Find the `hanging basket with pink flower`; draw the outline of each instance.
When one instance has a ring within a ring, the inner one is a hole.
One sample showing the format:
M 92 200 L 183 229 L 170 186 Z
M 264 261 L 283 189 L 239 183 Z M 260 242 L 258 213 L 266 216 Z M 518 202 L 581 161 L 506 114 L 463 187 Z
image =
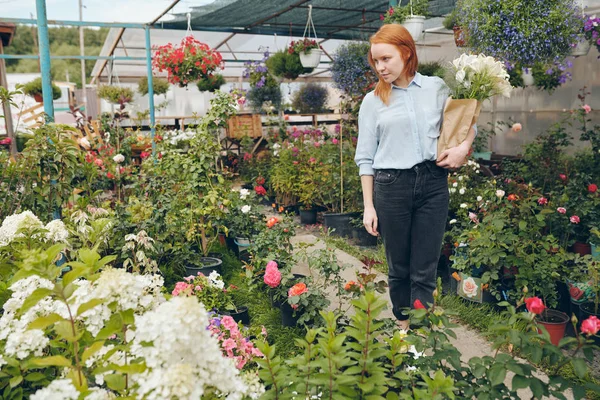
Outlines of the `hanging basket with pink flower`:
M 174 45 L 170 43 L 166 45 L 157 47 L 152 62 L 153 69 L 159 72 L 167 72 L 167 78 L 170 83 L 185 87 L 190 83 L 205 79 L 211 78 L 216 70 L 223 68 L 223 60 L 221 54 L 207 45 L 195 39 L 191 34 L 183 38 L 179 45 Z

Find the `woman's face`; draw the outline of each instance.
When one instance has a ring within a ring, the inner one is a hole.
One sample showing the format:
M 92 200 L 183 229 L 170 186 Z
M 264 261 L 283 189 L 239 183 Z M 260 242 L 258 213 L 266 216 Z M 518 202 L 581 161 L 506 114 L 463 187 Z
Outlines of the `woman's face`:
M 392 83 L 397 84 L 401 82 L 405 64 L 397 47 L 394 45 L 386 43 L 376 43 L 371 45 L 371 55 L 374 62 L 376 70 L 382 80 L 383 80 L 387 83 Z

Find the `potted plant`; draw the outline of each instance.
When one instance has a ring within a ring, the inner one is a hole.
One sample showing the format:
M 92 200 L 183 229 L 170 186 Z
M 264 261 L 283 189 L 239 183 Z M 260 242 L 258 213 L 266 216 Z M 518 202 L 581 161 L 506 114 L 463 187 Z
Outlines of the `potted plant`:
M 531 73 L 534 81 L 534 85 L 540 90 L 544 90 L 551 93 L 557 88 L 571 79 L 572 75 L 567 69 L 572 67 L 572 63 L 568 61 L 563 64 L 559 63 L 546 64 L 542 63 L 536 63 L 531 70 Z
M 598 52 L 600 52 L 600 43 L 597 42 L 600 40 L 600 18 L 592 16 L 584 16 L 584 25 L 583 29 L 585 38 L 590 43 L 594 44 Z
M 531 313 L 536 315 L 535 322 L 544 327 L 550 336 L 550 340 L 553 345 L 558 346 L 565 333 L 566 326 L 570 320 L 569 316 L 565 313 L 560 311 L 547 308 L 543 301 L 538 297 L 530 297 L 524 299 L 527 310 Z M 541 331 L 538 327 L 538 331 L 541 332 Z
M 425 76 L 436 76 L 443 79 L 446 71 L 444 67 L 440 61 L 433 61 L 429 62 L 419 63 L 417 70 L 421 74 Z
M 481 53 L 504 61 L 508 61 L 525 66 L 531 66 L 536 63 L 551 63 L 557 60 L 561 63 L 571 52 L 572 46 L 581 30 L 582 23 L 579 10 L 574 0 L 520 1 L 473 0 L 462 0 L 457 6 L 460 20 L 469 35 L 469 46 L 473 48 L 475 53 Z
M 133 101 L 134 95 L 133 90 L 130 88 L 110 85 L 104 85 L 99 88 L 98 92 L 98 96 L 103 99 L 113 104 L 118 104 L 122 106 Z
M 425 20 L 429 13 L 429 0 L 410 0 L 404 5 L 398 5 L 394 7 L 390 7 L 383 18 L 383 22 L 387 24 L 395 23 L 403 25 L 409 32 L 415 42 L 418 42 L 422 34 Z
M 186 87 L 188 83 L 197 81 L 202 78 L 211 77 L 216 69 L 223 69 L 223 62 L 221 54 L 204 43 L 200 42 L 190 35 L 183 38 L 179 45 L 168 44 L 157 48 L 153 57 L 152 62 L 152 67 L 160 72 L 166 71 L 168 74 L 168 81 L 172 84 L 177 84 L 182 87 Z
M 38 102 L 43 102 L 42 78 L 39 77 L 25 84 L 22 88 L 23 92 L 27 95 L 32 97 Z M 52 96 L 53 100 L 58 100 L 61 96 L 61 91 L 59 87 L 52 83 Z
M 300 55 L 297 53 L 284 50 L 280 50 L 272 55 L 267 61 L 266 64 L 269 70 L 274 76 L 292 80 L 295 80 L 300 75 L 309 73 L 313 71 L 313 68 L 305 68 L 300 59 Z
M 454 36 L 454 40 L 457 47 L 466 47 L 467 43 L 465 32 L 460 23 L 459 19 L 459 15 L 456 7 L 452 12 L 445 17 L 443 21 L 443 26 L 447 29 L 453 31 Z
M 581 320 L 586 319 L 592 316 L 600 317 L 599 309 L 600 299 L 600 267 L 597 262 L 592 260 L 590 255 L 584 257 L 587 265 L 587 270 L 589 281 L 589 286 L 592 292 L 590 296 L 589 296 L 592 300 L 580 304 Z
M 165 78 L 153 77 L 153 91 L 154 95 L 161 95 L 167 93 L 170 86 L 169 82 Z M 148 94 L 148 77 L 142 77 L 138 82 L 138 91 L 142 96 Z
M 333 60 L 330 67 L 333 81 L 336 88 L 341 90 L 348 99 L 352 102 L 360 102 L 363 97 L 374 87 L 377 82 L 377 78 L 368 62 L 369 43 L 362 42 L 356 43 L 349 43 L 341 45 L 333 56 Z
M 293 107 L 301 113 L 306 114 L 320 113 L 324 110 L 328 97 L 328 91 L 326 87 L 322 86 L 317 83 L 310 82 L 301 86 L 299 90 L 294 93 L 292 103 Z
M 316 68 L 319 64 L 321 56 L 321 52 L 320 47 L 316 40 L 310 39 L 305 37 L 301 40 L 296 41 L 292 41 L 288 49 L 288 53 L 294 54 L 294 53 L 299 55 L 302 66 L 306 68 Z
M 197 82 L 197 86 L 198 90 L 202 92 L 206 91 L 211 93 L 219 90 L 221 86 L 225 84 L 225 78 L 220 74 L 214 74 L 211 76 L 203 77 Z

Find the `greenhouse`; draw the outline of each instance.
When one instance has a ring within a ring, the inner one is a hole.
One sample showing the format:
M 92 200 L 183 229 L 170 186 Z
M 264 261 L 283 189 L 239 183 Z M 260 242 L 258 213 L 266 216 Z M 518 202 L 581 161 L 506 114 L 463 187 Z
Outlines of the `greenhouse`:
M 2 399 L 387 399 L 600 399 L 600 53 L 600 0 L 218 0 L 106 1 L 104 15 L 95 3 L 79 0 L 79 18 L 61 2 L 36 0 L 34 4 L 0 4 L 0 355 L 0 391 Z

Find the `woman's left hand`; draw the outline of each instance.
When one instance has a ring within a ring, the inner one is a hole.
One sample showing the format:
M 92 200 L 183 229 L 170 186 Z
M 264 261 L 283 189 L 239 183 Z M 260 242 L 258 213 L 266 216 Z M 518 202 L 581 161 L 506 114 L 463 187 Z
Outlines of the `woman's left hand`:
M 455 169 L 459 168 L 465 164 L 467 155 L 468 155 L 471 146 L 466 146 L 464 142 L 463 144 L 446 150 L 439 155 L 436 161 L 436 165 L 443 168 L 450 169 Z

